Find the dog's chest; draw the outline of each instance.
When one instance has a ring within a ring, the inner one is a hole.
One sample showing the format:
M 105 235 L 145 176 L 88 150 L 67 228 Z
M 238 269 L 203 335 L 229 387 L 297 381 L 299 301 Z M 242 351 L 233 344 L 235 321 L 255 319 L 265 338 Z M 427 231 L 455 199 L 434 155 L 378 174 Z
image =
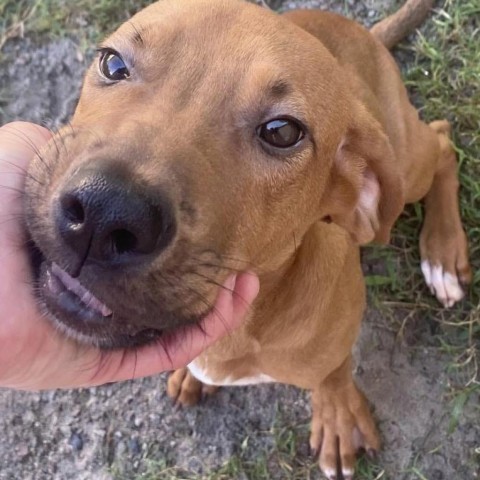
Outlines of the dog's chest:
M 188 365 L 189 372 L 198 380 L 207 385 L 224 386 L 235 386 L 250 385 L 254 384 L 275 382 L 275 379 L 263 373 L 257 373 L 253 375 L 243 376 L 240 377 L 231 375 L 222 376 L 209 374 L 209 369 L 197 359 L 192 362 Z

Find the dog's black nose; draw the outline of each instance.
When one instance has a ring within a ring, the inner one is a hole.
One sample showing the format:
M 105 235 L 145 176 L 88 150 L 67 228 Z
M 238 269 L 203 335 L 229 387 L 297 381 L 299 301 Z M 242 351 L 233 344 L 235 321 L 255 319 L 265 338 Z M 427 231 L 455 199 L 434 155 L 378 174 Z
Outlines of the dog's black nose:
M 100 262 L 108 266 L 123 265 L 138 261 L 138 257 L 160 252 L 172 241 L 175 229 L 174 216 L 170 202 L 159 192 L 151 192 L 116 173 L 88 169 L 79 171 L 62 187 L 57 208 L 57 225 L 58 231 L 65 244 L 73 250 L 82 266 L 87 259 Z

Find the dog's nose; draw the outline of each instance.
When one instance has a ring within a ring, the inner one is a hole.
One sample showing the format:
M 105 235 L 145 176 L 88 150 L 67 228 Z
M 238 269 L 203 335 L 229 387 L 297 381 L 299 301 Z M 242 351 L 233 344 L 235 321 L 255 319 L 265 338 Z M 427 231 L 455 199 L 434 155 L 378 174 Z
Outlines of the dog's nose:
M 164 195 L 157 191 L 152 194 L 132 181 L 115 174 L 92 170 L 78 171 L 61 190 L 57 207 L 57 228 L 62 239 L 75 253 L 82 265 L 87 260 L 95 260 L 109 266 L 137 262 L 139 257 L 159 252 L 167 246 L 173 238 L 175 227 L 171 205 Z

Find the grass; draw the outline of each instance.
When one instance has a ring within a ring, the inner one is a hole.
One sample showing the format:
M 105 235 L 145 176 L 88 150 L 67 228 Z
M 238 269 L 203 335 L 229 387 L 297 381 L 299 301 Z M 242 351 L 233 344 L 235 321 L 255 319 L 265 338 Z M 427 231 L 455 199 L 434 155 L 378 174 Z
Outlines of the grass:
M 480 392 L 479 376 L 480 348 L 480 50 L 480 3 L 476 0 L 446 0 L 426 25 L 413 44 L 402 44 L 398 51 L 410 59 L 403 75 L 411 93 L 425 121 L 446 118 L 454 125 L 454 138 L 458 154 L 461 185 L 461 211 L 471 248 L 471 259 L 474 276 L 467 298 L 450 311 L 442 310 L 425 288 L 419 269 L 418 237 L 423 213 L 420 205 L 409 207 L 396 226 L 391 247 L 368 247 L 363 253 L 364 262 L 374 266 L 367 276 L 370 302 L 384 313 L 385 321 L 401 336 L 410 323 L 419 319 L 429 324 L 433 333 L 431 344 L 447 356 L 451 383 L 451 429 L 455 428 L 470 397 Z M 151 2 L 147 0 L 0 0 L 0 49 L 9 39 L 24 35 L 47 40 L 67 35 L 76 37 L 85 45 L 91 45 L 113 29 L 134 11 Z M 270 432 L 258 432 L 258 436 L 274 436 L 274 445 L 270 448 L 253 454 L 247 437 L 235 456 L 221 468 L 201 478 L 207 480 L 220 480 L 238 478 L 267 479 L 272 478 L 309 479 L 315 466 L 299 449 L 308 439 L 308 425 L 285 425 L 280 418 Z M 200 479 L 193 474 L 179 470 L 166 461 L 148 462 L 148 470 L 137 480 L 176 479 Z M 358 467 L 357 479 L 368 480 L 386 478 L 384 470 L 374 464 L 361 460 Z M 412 465 L 412 473 L 419 478 L 425 477 Z
M 126 20 L 135 12 L 153 2 L 149 0 L 79 0 L 75 1 L 67 0 L 0 0 L 0 49 L 8 39 L 26 35 L 32 35 L 38 38 L 47 39 L 54 39 L 68 35 L 75 36 L 86 44 L 96 43 L 100 38 L 113 31 L 121 22 Z

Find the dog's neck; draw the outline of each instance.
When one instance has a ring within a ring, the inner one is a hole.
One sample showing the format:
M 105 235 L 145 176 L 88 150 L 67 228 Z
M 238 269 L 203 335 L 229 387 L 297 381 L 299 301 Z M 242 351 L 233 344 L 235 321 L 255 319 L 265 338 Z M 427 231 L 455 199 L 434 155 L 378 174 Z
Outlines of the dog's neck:
M 251 332 L 257 337 L 261 333 L 263 321 L 268 320 L 268 329 L 272 328 L 277 321 L 281 322 L 285 315 L 291 318 L 292 312 L 287 311 L 292 307 L 297 311 L 293 318 L 306 318 L 317 313 L 313 309 L 324 304 L 318 298 L 329 298 L 331 289 L 335 288 L 336 283 L 345 263 L 346 259 L 353 251 L 358 252 L 358 247 L 353 244 L 348 233 L 336 225 L 317 222 L 308 230 L 288 256 L 277 270 L 264 273 L 260 273 L 260 292 L 255 303 L 254 311 L 249 324 Z M 305 301 L 291 302 L 291 298 L 305 299 Z M 307 304 L 307 299 L 314 299 L 314 305 Z M 281 295 L 276 293 L 282 291 Z

